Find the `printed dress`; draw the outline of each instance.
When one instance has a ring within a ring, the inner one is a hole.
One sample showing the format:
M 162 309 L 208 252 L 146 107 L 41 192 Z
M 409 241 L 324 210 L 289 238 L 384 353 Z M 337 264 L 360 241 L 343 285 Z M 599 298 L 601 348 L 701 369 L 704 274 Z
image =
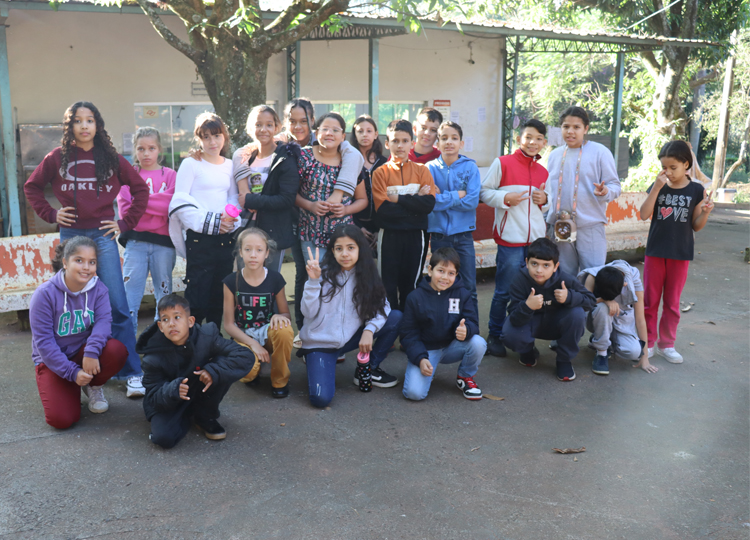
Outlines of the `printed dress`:
M 327 200 L 333 193 L 341 166 L 329 166 L 317 160 L 314 155 L 312 147 L 306 147 L 301 152 L 299 161 L 300 185 L 299 194 L 309 201 L 316 201 Z M 339 225 L 352 224 L 354 219 L 349 215 L 339 218 L 328 215 L 321 217 L 300 208 L 299 230 L 300 238 L 304 241 L 313 242 L 315 246 L 323 248 L 327 246 L 331 234 Z M 345 205 L 351 204 L 353 198 L 345 193 L 341 203 Z

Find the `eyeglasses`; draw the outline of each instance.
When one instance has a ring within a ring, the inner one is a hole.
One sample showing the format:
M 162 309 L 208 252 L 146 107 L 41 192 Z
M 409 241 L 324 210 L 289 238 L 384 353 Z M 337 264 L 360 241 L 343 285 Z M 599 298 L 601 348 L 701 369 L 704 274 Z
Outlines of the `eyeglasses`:
M 338 134 L 343 132 L 343 130 L 338 128 L 326 128 L 320 127 L 322 128 L 318 128 L 318 131 L 323 134 L 327 134 L 329 133 L 334 134 Z

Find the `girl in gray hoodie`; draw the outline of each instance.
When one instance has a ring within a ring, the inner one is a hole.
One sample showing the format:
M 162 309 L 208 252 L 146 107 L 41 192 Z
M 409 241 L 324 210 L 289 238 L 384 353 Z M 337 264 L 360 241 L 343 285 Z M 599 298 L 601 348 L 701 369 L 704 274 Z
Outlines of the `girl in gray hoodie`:
M 369 355 L 369 365 L 358 364 L 353 381 L 358 385 L 361 369 L 370 370 L 373 386 L 390 387 L 397 385 L 398 380 L 378 367 L 387 355 L 397 336 L 402 313 L 397 310 L 391 310 L 367 240 L 359 227 L 350 224 L 337 227 L 330 238 L 323 260 L 319 262 L 319 254 L 310 252 L 306 266 L 309 278 L 306 282 L 300 308 L 306 320 L 300 332 L 302 343 L 301 354 L 306 355 L 310 400 L 315 407 L 326 407 L 332 399 L 335 391 L 335 365 L 339 355 L 358 349 L 361 355 Z

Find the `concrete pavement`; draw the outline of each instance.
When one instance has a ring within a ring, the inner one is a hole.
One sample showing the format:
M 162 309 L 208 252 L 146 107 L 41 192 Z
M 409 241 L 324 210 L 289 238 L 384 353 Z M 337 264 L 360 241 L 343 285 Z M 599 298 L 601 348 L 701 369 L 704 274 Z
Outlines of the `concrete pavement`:
M 235 384 L 222 405 L 222 422 L 229 434 L 225 441 L 211 442 L 194 430 L 172 451 L 160 450 L 148 441 L 149 428 L 139 400 L 126 399 L 122 382 L 109 382 L 105 388 L 111 411 L 95 416 L 84 407 L 80 423 L 60 433 L 44 423 L 30 358 L 30 332 L 21 332 L 11 313 L 0 318 L 1 365 L 0 400 L 0 538 L 82 539 L 87 538 L 146 539 L 455 539 L 747 539 L 750 535 L 749 324 L 750 266 L 742 260 L 742 250 L 750 244 L 750 219 L 739 211 L 717 210 L 705 230 L 697 235 L 696 255 L 682 299 L 695 305 L 682 316 L 677 345 L 686 362 L 675 366 L 657 357 L 658 374 L 649 375 L 620 360 L 612 362 L 609 377 L 599 377 L 589 371 L 593 352 L 584 348 L 574 363 L 578 378 L 569 384 L 555 380 L 553 353 L 540 341 L 541 362 L 533 370 L 520 365 L 514 353 L 504 360 L 486 356 L 476 379 L 483 391 L 505 400 L 466 401 L 455 387 L 455 368 L 441 365 L 429 397 L 419 404 L 403 400 L 399 387 L 362 394 L 351 382 L 355 361 L 353 353 L 337 369 L 337 394 L 329 410 L 314 410 L 307 402 L 305 366 L 293 359 L 290 398 L 273 401 L 267 377 L 255 389 Z M 491 279 L 479 285 L 481 323 L 484 334 L 493 286 Z M 395 351 L 382 367 L 403 379 L 406 357 Z M 559 456 L 552 449 L 584 446 L 586 453 Z

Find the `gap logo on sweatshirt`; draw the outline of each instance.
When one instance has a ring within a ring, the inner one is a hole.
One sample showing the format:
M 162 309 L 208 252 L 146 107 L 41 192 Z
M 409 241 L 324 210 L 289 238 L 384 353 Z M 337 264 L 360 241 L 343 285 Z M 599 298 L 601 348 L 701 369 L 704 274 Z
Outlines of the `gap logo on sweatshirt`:
M 657 214 L 657 220 L 666 220 L 670 218 L 680 222 L 687 222 L 688 215 L 690 210 L 690 203 L 693 197 L 682 195 L 663 194 L 658 197 L 659 212 Z
M 61 314 L 58 321 L 57 334 L 61 337 L 78 334 L 86 330 L 91 325 L 94 323 L 94 312 L 89 309 L 86 312 L 85 317 L 83 310 L 67 311 Z M 87 318 L 89 322 L 88 325 L 84 322 L 84 318 Z

